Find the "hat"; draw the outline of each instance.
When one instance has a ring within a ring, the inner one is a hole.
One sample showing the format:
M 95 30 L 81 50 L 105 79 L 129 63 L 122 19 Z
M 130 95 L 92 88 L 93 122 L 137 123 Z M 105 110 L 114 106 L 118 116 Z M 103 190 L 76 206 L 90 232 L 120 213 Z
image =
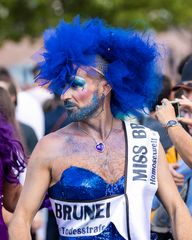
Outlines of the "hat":
M 181 82 L 175 85 L 172 89 L 174 91 L 175 91 L 181 88 L 184 89 L 188 90 L 192 90 L 192 56 L 185 64 L 183 68 L 181 78 Z

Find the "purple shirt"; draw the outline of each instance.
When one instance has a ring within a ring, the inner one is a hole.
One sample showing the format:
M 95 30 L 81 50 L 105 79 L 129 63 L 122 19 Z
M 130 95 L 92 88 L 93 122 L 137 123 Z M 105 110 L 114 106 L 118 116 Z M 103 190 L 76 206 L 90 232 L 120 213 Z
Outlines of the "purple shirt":
M 3 199 L 3 186 L 4 174 L 3 169 L 2 162 L 0 159 L 0 235 L 2 240 L 8 240 L 8 234 L 7 227 L 3 219 L 2 213 Z

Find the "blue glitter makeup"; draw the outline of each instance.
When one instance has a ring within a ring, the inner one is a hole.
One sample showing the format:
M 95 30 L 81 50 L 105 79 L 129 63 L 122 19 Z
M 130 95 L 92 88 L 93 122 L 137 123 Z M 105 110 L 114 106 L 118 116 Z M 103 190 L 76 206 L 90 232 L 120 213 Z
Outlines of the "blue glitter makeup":
M 71 85 L 71 86 L 73 89 L 82 88 L 84 89 L 84 87 L 86 84 L 86 80 L 83 78 L 79 76 L 75 76 Z
M 75 122 L 84 120 L 90 117 L 99 109 L 101 102 L 101 97 L 100 99 L 98 93 L 96 90 L 93 94 L 93 97 L 90 104 L 88 106 L 77 109 L 79 110 L 73 111 L 68 111 L 68 116 L 67 121 L 71 122 Z

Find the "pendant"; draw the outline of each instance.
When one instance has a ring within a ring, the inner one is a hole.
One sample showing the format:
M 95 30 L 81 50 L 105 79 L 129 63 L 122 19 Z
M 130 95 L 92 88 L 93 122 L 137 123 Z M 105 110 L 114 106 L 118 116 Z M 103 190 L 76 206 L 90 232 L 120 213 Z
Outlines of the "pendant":
M 96 150 L 101 153 L 104 151 L 105 147 L 104 143 L 99 143 L 97 144 L 96 145 Z

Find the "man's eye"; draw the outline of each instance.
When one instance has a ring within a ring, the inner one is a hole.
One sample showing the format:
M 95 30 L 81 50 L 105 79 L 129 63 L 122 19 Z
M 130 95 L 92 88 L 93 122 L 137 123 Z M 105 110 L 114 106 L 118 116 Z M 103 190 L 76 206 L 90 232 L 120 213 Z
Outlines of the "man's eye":
M 78 89 L 76 88 L 81 87 L 75 83 L 72 83 L 71 87 L 74 89 Z
M 83 89 L 86 83 L 84 79 L 80 77 L 75 77 L 75 78 L 72 83 L 71 87 L 74 89 L 81 88 Z

